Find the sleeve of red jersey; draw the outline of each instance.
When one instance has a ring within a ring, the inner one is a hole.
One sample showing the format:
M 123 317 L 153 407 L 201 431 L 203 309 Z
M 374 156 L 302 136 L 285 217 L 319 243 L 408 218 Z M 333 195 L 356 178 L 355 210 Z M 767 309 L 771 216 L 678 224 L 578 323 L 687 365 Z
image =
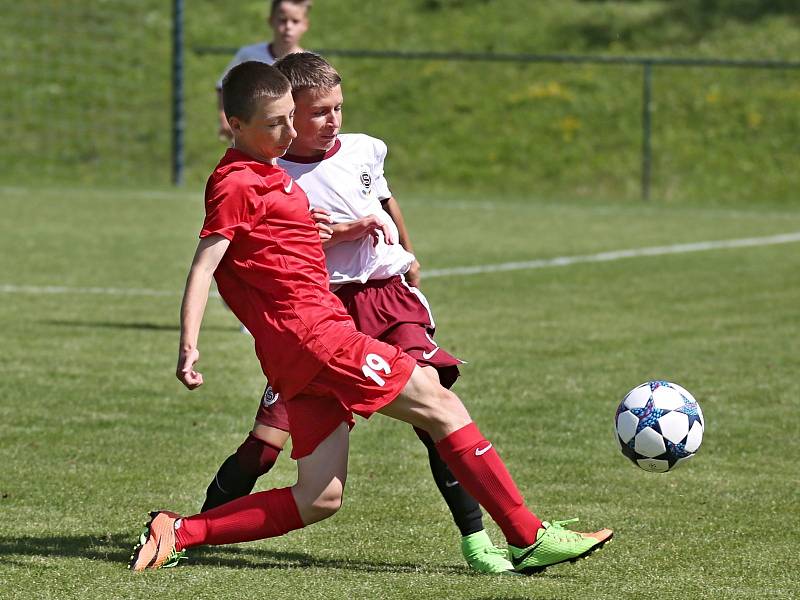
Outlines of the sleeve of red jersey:
M 209 185 L 206 191 L 205 207 L 206 214 L 200 237 L 204 238 L 215 234 L 222 236 L 232 241 L 237 234 L 246 233 L 252 230 L 249 215 L 251 189 L 234 178 L 224 178 Z
M 374 141 L 374 164 L 372 170 L 373 181 L 372 184 L 378 199 L 384 201 L 392 197 L 392 194 L 387 181 L 384 175 L 384 163 L 388 150 L 387 146 L 383 141 L 376 138 Z

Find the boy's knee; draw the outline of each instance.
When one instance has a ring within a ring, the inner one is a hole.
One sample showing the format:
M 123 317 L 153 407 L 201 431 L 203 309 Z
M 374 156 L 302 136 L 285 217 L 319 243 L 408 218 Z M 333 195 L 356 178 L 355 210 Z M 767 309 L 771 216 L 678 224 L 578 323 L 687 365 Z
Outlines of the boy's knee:
M 337 480 L 326 487 L 321 493 L 315 494 L 311 493 L 301 488 L 295 490 L 295 498 L 299 511 L 304 522 L 307 525 L 313 522 L 321 521 L 334 515 L 341 507 L 343 503 L 343 487 Z
M 333 516 L 341 507 L 343 503 L 343 495 L 339 489 L 338 493 L 325 490 L 327 491 L 324 493 L 315 500 L 312 505 L 315 512 L 320 515 L 320 520 Z
M 450 421 L 455 416 L 465 411 L 464 405 L 459 398 L 451 391 L 437 384 L 430 395 L 429 409 L 443 421 Z
M 434 410 L 439 409 L 445 410 L 457 403 L 460 404 L 460 401 L 456 395 L 448 389 L 442 386 L 437 379 L 435 379 L 427 374 L 423 368 L 415 372 L 413 379 L 413 387 L 411 388 L 409 396 L 413 398 L 416 403 Z
M 471 419 L 463 404 L 458 397 L 447 389 L 437 386 L 437 390 L 430 396 L 430 400 L 422 414 L 424 421 L 421 427 L 436 441 L 469 423 Z

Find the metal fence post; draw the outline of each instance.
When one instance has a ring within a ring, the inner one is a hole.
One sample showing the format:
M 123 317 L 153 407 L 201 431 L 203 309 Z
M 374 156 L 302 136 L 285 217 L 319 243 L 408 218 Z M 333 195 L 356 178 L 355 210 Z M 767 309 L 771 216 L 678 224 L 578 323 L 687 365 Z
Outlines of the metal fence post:
M 651 170 L 652 160 L 651 133 L 652 111 L 652 62 L 643 62 L 643 89 L 642 122 L 641 193 L 643 201 L 648 201 L 650 197 Z
M 184 129 L 185 125 L 184 104 L 184 83 L 183 26 L 184 4 L 183 0 L 173 0 L 172 54 L 172 180 L 174 185 L 182 185 L 184 177 Z

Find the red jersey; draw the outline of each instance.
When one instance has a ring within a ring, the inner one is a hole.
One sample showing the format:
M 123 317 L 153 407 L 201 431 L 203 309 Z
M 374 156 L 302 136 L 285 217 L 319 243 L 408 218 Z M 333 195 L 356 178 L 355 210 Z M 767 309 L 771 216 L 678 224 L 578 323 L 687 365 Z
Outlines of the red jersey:
M 280 167 L 263 163 L 236 149 L 228 149 L 208 180 L 205 193 L 206 215 L 200 238 L 218 234 L 230 240 L 230 244 L 214 275 L 222 298 L 255 338 L 255 349 L 263 370 L 275 390 L 288 399 L 304 388 L 356 329 L 341 302 L 329 289 L 329 276 L 317 228 L 311 216 L 307 195 Z

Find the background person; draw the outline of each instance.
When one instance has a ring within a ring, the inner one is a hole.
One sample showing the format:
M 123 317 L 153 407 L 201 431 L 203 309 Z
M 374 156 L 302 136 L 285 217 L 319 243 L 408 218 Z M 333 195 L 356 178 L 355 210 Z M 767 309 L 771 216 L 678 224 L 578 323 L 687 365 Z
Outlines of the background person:
M 227 66 L 217 82 L 216 87 L 218 103 L 219 127 L 219 138 L 228 142 L 232 141 L 232 133 L 224 111 L 222 99 L 222 84 L 224 76 L 235 66 L 247 61 L 255 61 L 272 64 L 280 58 L 288 54 L 301 51 L 300 43 L 303 36 L 309 28 L 309 14 L 312 4 L 312 0 L 271 0 L 269 14 L 267 22 L 272 31 L 272 41 L 266 41 L 241 47 Z

